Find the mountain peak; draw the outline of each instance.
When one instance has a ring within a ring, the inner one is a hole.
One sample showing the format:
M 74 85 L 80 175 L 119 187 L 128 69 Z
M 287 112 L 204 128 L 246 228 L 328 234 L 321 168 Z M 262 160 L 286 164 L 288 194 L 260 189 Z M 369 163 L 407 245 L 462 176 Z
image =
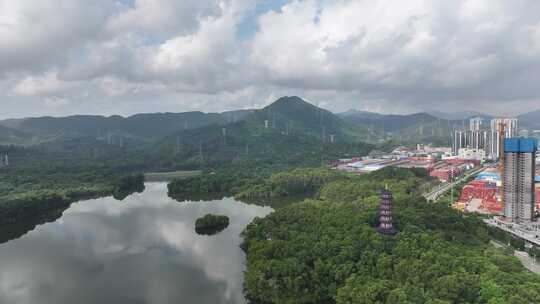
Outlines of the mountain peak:
M 297 96 L 286 96 L 280 98 L 274 102 L 264 108 L 263 111 L 282 112 L 287 113 L 296 112 L 300 113 L 305 112 L 319 112 L 321 111 L 328 112 L 308 102 Z
M 276 105 L 295 104 L 307 105 L 314 106 L 301 98 L 297 96 L 285 96 L 280 98 L 268 106 L 269 107 Z

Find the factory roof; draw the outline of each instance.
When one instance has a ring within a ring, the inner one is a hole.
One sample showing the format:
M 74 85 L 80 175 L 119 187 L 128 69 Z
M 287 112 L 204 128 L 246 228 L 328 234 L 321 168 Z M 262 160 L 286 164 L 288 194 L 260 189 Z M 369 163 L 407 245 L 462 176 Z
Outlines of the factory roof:
M 476 180 L 500 180 L 501 178 L 499 173 L 493 172 L 482 172 L 477 175 Z

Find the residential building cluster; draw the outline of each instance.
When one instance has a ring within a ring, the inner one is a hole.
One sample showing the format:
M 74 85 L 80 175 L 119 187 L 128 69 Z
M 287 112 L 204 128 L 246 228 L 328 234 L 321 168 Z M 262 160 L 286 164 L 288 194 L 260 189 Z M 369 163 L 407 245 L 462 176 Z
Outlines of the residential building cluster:
M 466 157 L 473 157 L 477 159 L 495 161 L 499 159 L 501 146 L 500 138 L 512 138 L 518 136 L 518 121 L 514 118 L 500 118 L 490 119 L 489 125 L 484 118 L 476 117 L 469 120 L 469 128 L 463 128 L 454 130 L 453 145 L 452 149 L 455 156 Z
M 472 181 L 464 186 L 460 196 L 454 207 L 464 211 L 498 215 L 503 215 L 507 221 L 518 222 L 530 222 L 534 220 L 537 212 L 540 208 L 540 163 L 536 161 L 537 147 L 537 140 L 528 138 L 505 138 L 503 164 L 498 167 L 487 168 Z M 502 178 L 500 172 L 504 172 Z
M 508 232 L 536 246 L 540 246 L 540 223 L 537 219 L 540 208 L 540 188 L 538 183 L 540 180 L 540 166 L 536 159 L 538 147 L 538 143 L 536 139 L 530 138 L 511 138 L 505 139 L 503 147 L 504 153 L 499 163 L 499 168 L 502 174 L 500 187 L 498 196 L 502 206 L 502 212 L 503 216 L 497 216 L 493 218 L 484 220 L 488 224 Z

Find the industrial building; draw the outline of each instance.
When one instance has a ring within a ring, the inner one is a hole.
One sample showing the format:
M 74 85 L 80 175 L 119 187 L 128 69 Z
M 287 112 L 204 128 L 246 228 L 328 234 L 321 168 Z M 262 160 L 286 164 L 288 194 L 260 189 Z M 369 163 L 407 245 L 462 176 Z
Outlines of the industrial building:
M 528 138 L 511 138 L 504 141 L 503 195 L 505 207 L 504 214 L 507 219 L 516 222 L 523 222 L 532 221 L 534 217 L 535 191 L 535 172 L 537 145 L 537 140 Z
M 486 153 L 484 149 L 468 148 L 460 148 L 458 152 L 458 158 L 463 159 L 469 159 L 480 160 L 478 161 L 484 162 L 486 158 Z
M 403 168 L 421 168 L 426 169 L 430 176 L 438 178 L 441 182 L 447 182 L 461 176 L 467 171 L 479 166 L 481 161 L 473 159 L 462 159 L 454 157 L 445 158 L 449 152 L 446 148 L 429 148 L 430 153 L 426 153 L 424 149 L 420 150 L 416 150 L 400 148 L 395 150 L 393 154 L 379 156 L 378 158 L 373 158 L 369 157 L 361 158 L 342 159 L 334 163 L 334 167 L 339 170 L 361 174 L 365 174 L 391 166 Z

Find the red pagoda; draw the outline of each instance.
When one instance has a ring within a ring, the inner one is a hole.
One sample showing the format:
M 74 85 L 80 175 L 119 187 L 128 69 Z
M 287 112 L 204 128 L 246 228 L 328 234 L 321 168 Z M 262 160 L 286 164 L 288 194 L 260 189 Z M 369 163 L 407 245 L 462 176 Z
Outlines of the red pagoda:
M 392 194 L 389 190 L 385 189 L 381 191 L 380 202 L 380 224 L 377 230 L 380 233 L 386 235 L 395 235 L 397 232 L 393 225 L 392 210 L 392 203 L 393 199 Z

